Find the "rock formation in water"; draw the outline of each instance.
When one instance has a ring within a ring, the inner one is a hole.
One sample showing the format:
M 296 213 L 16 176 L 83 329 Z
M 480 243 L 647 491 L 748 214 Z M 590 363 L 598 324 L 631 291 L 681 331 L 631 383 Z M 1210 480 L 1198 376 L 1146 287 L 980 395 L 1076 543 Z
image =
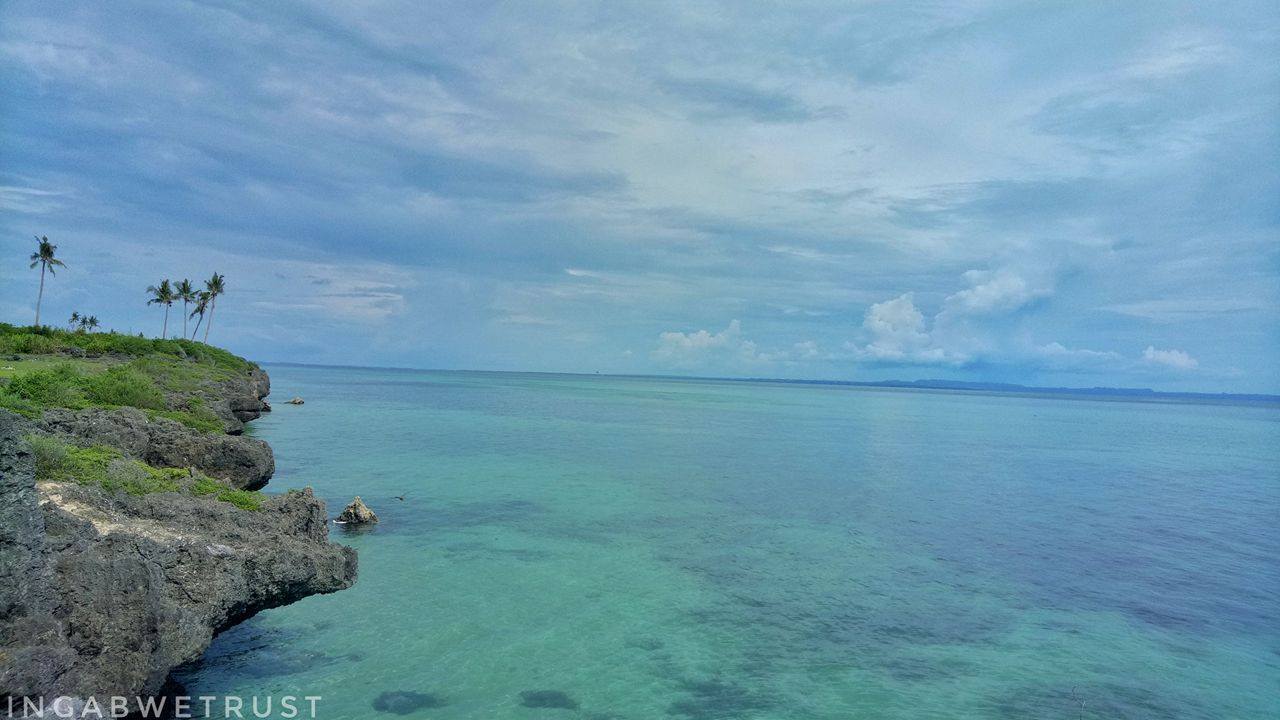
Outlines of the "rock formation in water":
M 50 410 L 34 422 L 0 409 L 0 695 L 78 698 L 158 694 L 174 666 L 199 658 L 218 632 L 262 610 L 352 586 L 357 574 L 355 551 L 329 542 L 325 505 L 307 489 L 264 499 L 259 510 L 246 510 L 212 497 L 172 491 L 133 496 L 69 482 L 36 482 L 33 452 L 25 437 L 34 431 L 77 442 L 107 445 L 157 467 L 192 467 L 241 489 L 263 486 L 275 467 L 269 445 L 243 436 L 201 433 L 169 420 L 127 409 Z M 229 382 L 210 394 L 210 404 L 232 434 L 258 414 L 270 380 L 257 368 L 248 380 Z
M 369 508 L 365 505 L 360 497 L 356 496 L 353 500 L 340 514 L 336 519 L 336 522 L 347 524 L 368 524 L 380 522 L 377 515 Z

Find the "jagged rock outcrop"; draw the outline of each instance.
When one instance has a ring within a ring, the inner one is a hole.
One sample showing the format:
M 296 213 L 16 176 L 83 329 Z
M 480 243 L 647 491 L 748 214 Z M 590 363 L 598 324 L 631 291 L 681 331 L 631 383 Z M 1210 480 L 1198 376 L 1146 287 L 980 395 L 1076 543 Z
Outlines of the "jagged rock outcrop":
M 222 435 L 199 432 L 167 418 L 149 418 L 143 411 L 133 408 L 77 410 L 56 409 L 47 411 L 38 425 L 41 430 L 80 442 L 108 445 L 147 463 L 159 467 L 193 467 L 210 476 L 226 480 L 237 488 L 256 489 L 263 487 L 274 473 L 275 465 L 272 450 L 265 441 L 244 436 Z
M 243 432 L 244 424 L 257 418 L 264 412 L 269 411 L 269 405 L 263 400 L 270 392 L 270 379 L 266 372 L 255 366 L 248 375 L 224 381 L 199 393 L 206 406 L 212 410 L 224 424 L 224 430 L 229 434 L 238 435 Z
M 175 493 L 131 496 L 68 483 L 35 483 L 31 452 L 22 437 L 29 427 L 14 415 L 0 411 L 0 610 L 0 695 L 30 696 L 149 695 L 159 692 L 173 666 L 195 659 L 207 648 L 214 634 L 264 609 L 286 604 L 312 594 L 333 592 L 350 586 L 356 578 L 356 556 L 352 549 L 328 543 L 325 505 L 307 490 L 269 498 L 259 511 L 246 511 L 216 500 Z
M 365 504 L 359 496 L 356 496 L 350 504 L 344 508 L 335 521 L 344 524 L 370 524 L 379 522 L 377 515 L 369 508 Z

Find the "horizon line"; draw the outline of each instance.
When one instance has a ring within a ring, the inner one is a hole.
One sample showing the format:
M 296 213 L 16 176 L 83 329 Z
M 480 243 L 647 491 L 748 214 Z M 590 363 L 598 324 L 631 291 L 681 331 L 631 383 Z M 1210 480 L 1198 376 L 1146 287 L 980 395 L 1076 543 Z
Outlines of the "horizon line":
M 512 374 L 631 379 L 677 380 L 814 385 L 980 393 L 1029 393 L 1086 396 L 1096 399 L 1107 397 L 1133 399 L 1206 399 L 1260 401 L 1280 404 L 1280 394 L 1194 391 L 1171 391 L 1132 387 L 1110 386 L 1077 387 L 1063 386 L 1037 386 L 1003 382 L 946 380 L 937 378 L 917 380 L 870 380 L 802 379 L 760 376 L 738 377 L 730 376 L 587 372 L 532 370 L 500 370 L 364 365 L 265 360 L 258 364 L 269 365 L 337 369 L 374 370 L 413 372 Z

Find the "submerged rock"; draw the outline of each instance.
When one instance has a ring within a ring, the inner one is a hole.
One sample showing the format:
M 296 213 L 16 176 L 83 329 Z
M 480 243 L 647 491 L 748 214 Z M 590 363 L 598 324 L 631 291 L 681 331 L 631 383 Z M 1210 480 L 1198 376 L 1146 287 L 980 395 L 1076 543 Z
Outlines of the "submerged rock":
M 579 708 L 579 703 L 563 691 L 555 690 L 538 690 L 534 691 L 524 691 L 520 693 L 522 707 L 575 710 Z
M 346 524 L 369 524 L 379 522 L 378 518 L 374 512 L 365 505 L 360 497 L 356 496 L 353 500 L 341 513 L 336 519 L 335 522 Z
M 387 691 L 379 695 L 372 703 L 374 709 L 383 712 L 402 715 L 408 715 L 419 709 L 444 707 L 447 703 L 444 699 L 434 694 L 408 691 Z
M 287 401 L 287 404 L 296 405 L 301 405 L 306 402 L 300 396 L 296 396 Z
M 29 448 L 22 438 L 23 426 L 12 415 L 0 410 L 0 506 L 4 512 L 0 538 L 0 688 L 14 696 L 74 698 L 149 695 L 160 692 L 173 667 L 200 657 L 216 633 L 268 608 L 287 604 L 307 596 L 344 589 L 355 582 L 357 566 L 354 550 L 328 542 L 325 506 L 307 489 L 268 498 L 259 511 L 247 511 L 211 498 L 168 493 L 133 496 L 70 483 L 35 483 Z

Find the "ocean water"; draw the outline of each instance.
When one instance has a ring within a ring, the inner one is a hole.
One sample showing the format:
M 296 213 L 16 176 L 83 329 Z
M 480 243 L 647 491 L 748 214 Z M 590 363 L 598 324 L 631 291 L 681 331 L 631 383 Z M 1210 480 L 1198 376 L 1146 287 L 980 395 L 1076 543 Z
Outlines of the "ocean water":
M 1280 712 L 1280 409 L 1266 406 L 1136 402 L 758 383 L 512 374 L 423 372 L 271 366 L 276 411 L 254 425 L 275 449 L 279 469 L 269 491 L 309 485 L 336 511 L 359 494 L 383 519 L 369 532 L 331 531 L 360 552 L 360 580 L 353 589 L 266 612 L 219 637 L 205 659 L 179 674 L 190 694 L 319 694 L 321 718 L 674 718 L 1029 718 L 1275 718 Z M 295 394 L 307 399 L 299 408 L 282 403 Z

